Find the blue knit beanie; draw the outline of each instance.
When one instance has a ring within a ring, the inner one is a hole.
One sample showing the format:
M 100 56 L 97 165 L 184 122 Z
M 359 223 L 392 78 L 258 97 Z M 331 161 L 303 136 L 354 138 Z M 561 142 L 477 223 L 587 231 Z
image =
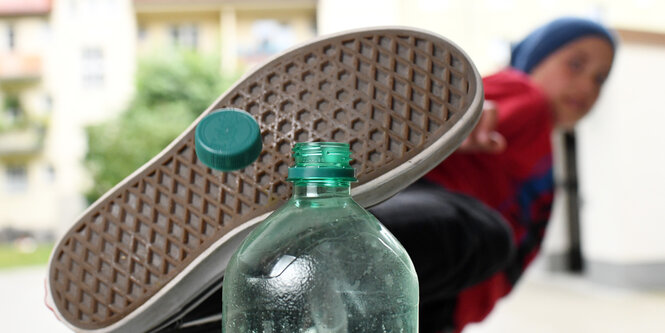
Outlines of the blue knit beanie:
M 585 19 L 570 17 L 563 17 L 555 20 L 541 27 L 534 31 L 512 48 L 510 64 L 513 68 L 520 70 L 526 73 L 530 73 L 532 69 L 548 56 L 566 44 L 582 37 L 589 36 L 598 36 L 606 39 L 615 50 L 615 40 L 613 34 L 606 28 L 599 24 L 589 20 Z

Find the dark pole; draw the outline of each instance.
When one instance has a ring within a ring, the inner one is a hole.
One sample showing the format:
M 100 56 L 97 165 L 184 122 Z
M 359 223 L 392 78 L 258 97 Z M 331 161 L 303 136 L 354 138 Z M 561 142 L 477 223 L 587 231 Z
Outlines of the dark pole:
M 568 271 L 578 273 L 583 272 L 583 260 L 581 247 L 580 224 L 579 203 L 578 180 L 576 152 L 576 135 L 574 129 L 564 133 L 564 138 L 565 170 L 566 175 L 564 184 L 566 193 L 566 209 L 568 228 L 568 232 L 570 243 L 567 255 L 567 267 Z

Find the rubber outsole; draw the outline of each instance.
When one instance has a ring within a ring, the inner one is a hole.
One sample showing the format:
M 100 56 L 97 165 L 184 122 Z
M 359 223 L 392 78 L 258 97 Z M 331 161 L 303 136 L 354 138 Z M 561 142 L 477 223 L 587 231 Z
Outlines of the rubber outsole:
M 247 232 L 267 214 L 289 199 L 291 186 L 286 180 L 292 142 L 334 141 L 350 143 L 357 180 L 352 191 L 355 199 L 366 207 L 387 199 L 434 167 L 455 149 L 474 126 L 481 112 L 483 96 L 480 76 L 468 57 L 459 47 L 442 37 L 425 31 L 403 28 L 380 28 L 349 32 L 319 39 L 281 54 L 247 75 L 225 93 L 178 138 L 156 157 L 124 180 L 86 210 L 55 247 L 49 265 L 48 294 L 56 312 L 69 327 L 80 331 L 147 330 L 178 311 L 178 301 L 189 302 L 215 278 L 222 276 L 227 258 Z M 203 116 L 222 106 L 247 110 L 259 122 L 264 146 L 258 161 L 243 170 L 227 173 L 211 170 L 196 159 L 194 148 L 194 128 Z

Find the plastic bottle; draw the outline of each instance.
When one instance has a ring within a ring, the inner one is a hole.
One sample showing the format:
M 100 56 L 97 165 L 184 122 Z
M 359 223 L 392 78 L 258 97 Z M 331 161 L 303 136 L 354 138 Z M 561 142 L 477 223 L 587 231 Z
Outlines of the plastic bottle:
M 418 285 L 416 273 L 408 255 L 401 245 L 376 219 L 350 197 L 350 182 L 355 181 L 353 168 L 349 167 L 350 153 L 348 144 L 332 143 L 297 143 L 293 149 L 295 166 L 289 169 L 289 180 L 294 183 L 293 196 L 286 204 L 272 214 L 250 234 L 233 256 L 226 270 L 223 285 L 223 332 L 230 333 L 265 332 L 278 333 L 352 332 L 363 333 L 386 332 L 418 332 Z

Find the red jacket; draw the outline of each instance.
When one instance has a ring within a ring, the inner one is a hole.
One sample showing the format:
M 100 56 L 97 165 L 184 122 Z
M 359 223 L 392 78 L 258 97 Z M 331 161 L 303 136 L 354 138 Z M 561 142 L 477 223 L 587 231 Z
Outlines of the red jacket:
M 539 249 L 550 213 L 553 196 L 551 134 L 553 126 L 551 110 L 544 94 L 524 73 L 510 68 L 483 79 L 486 100 L 495 102 L 499 115 L 497 129 L 507 140 L 507 149 L 499 154 L 473 153 L 456 152 L 425 176 L 427 179 L 443 185 L 448 190 L 462 192 L 478 199 L 499 212 L 510 223 L 517 248 L 517 255 L 510 267 L 485 281 L 463 290 L 458 297 L 454 315 L 456 330 L 460 332 L 467 323 L 480 321 L 486 317 L 499 299 L 507 294 Z

